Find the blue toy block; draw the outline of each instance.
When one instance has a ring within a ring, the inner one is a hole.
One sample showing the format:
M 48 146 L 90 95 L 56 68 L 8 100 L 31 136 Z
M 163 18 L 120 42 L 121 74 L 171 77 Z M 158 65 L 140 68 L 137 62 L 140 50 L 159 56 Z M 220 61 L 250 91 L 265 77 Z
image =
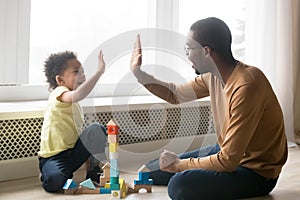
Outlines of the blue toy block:
M 153 180 L 151 179 L 147 179 L 149 180 L 134 180 L 134 185 L 153 185 Z
M 78 187 L 76 183 L 73 179 L 68 179 L 65 183 L 63 187 L 63 189 L 74 189 Z
M 96 189 L 96 188 L 91 179 L 90 178 L 80 183 L 80 187 L 81 186 L 91 189 Z
M 139 180 L 148 180 L 149 178 L 149 172 L 139 172 Z
M 110 172 L 110 176 L 113 177 L 119 177 L 119 169 L 112 170 L 111 168 Z
M 118 166 L 118 160 L 114 159 L 110 159 L 110 168 L 111 170 L 118 169 L 119 169 Z
M 134 180 L 134 184 L 137 185 L 151 185 L 153 184 L 153 180 L 151 179 L 149 179 L 149 172 L 139 172 L 139 178 L 138 180 Z
M 117 183 L 112 184 L 111 182 L 110 187 L 110 189 L 113 190 L 120 190 L 120 184 L 119 183 L 115 184 Z
M 107 188 L 100 188 L 100 194 L 110 194 L 111 193 L 111 189 Z
M 111 175 L 110 180 L 110 184 L 119 184 L 119 177 L 112 177 Z

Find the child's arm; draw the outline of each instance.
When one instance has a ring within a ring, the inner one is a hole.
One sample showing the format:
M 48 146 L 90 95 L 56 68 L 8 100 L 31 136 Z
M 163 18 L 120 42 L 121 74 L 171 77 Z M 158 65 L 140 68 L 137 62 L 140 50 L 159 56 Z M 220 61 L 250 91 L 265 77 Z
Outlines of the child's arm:
M 77 89 L 72 91 L 66 92 L 62 94 L 60 99 L 61 101 L 66 103 L 77 102 L 85 98 L 92 90 L 96 84 L 101 75 L 104 73 L 105 69 L 105 63 L 103 59 L 103 56 L 102 51 L 100 51 L 98 57 L 98 68 L 95 74 L 91 76 L 88 80 L 81 84 Z

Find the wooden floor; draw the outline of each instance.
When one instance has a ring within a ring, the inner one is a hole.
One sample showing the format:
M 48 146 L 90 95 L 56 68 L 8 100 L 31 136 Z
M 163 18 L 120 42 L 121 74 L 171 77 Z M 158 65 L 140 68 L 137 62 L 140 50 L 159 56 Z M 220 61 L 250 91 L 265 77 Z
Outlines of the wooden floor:
M 0 199 L 7 200 L 33 200 L 46 199 L 57 200 L 70 199 L 74 200 L 79 199 L 83 200 L 88 199 L 111 199 L 111 195 L 100 195 L 102 196 L 91 194 L 77 195 L 73 195 L 53 194 L 47 193 L 43 190 L 37 177 L 23 179 L 3 182 L 0 182 Z M 256 198 L 252 198 L 251 200 L 300 200 L 300 148 L 289 148 L 289 155 L 287 163 L 284 167 L 281 175 L 277 185 L 270 195 L 262 197 Z M 125 199 L 130 199 L 134 200 L 137 199 L 160 200 L 169 199 L 167 193 L 167 187 L 152 186 L 152 193 L 147 193 L 142 190 L 141 193 L 128 195 Z M 121 174 L 120 177 L 125 179 L 127 183 L 132 183 L 134 179 L 137 179 L 137 174 Z M 75 174 L 74 179 L 78 181 L 84 180 L 83 173 L 79 171 Z

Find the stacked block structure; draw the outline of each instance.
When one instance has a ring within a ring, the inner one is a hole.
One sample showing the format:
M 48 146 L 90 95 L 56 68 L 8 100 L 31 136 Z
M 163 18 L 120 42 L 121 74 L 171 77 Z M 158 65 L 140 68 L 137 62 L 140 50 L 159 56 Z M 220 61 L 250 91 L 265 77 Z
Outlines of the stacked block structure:
M 152 188 L 153 180 L 149 178 L 149 170 L 143 165 L 138 171 L 138 180 L 134 180 L 134 187 L 132 188 L 127 186 L 124 179 L 120 179 L 119 176 L 120 175 L 118 163 L 119 136 L 119 127 L 112 118 L 107 125 L 107 131 L 109 147 L 109 156 L 110 162 L 106 163 L 102 168 L 104 173 L 100 177 L 100 183 L 93 182 L 90 178 L 82 182 L 78 186 L 74 180 L 68 179 L 63 187 L 65 194 L 110 194 L 114 198 L 125 198 L 127 194 L 134 193 L 139 193 L 140 188 L 146 189 L 148 193 L 152 192 Z
M 144 165 L 138 170 L 138 180 L 134 180 L 134 187 L 132 192 L 137 193 L 138 193 L 141 188 L 146 189 L 147 193 L 151 193 L 152 191 L 153 180 L 151 179 L 149 179 L 149 174 L 150 172 L 148 168 Z
M 112 118 L 108 123 L 107 125 L 107 129 L 109 148 L 110 168 L 110 182 L 109 186 L 111 191 L 112 197 L 117 198 L 121 198 L 119 176 L 118 156 L 119 140 L 119 128 L 118 126 Z

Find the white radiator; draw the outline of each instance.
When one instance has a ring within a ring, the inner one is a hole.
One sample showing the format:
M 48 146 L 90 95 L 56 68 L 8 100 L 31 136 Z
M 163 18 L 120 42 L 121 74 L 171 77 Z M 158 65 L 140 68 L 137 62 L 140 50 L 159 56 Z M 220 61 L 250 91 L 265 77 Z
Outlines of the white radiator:
M 123 106 L 98 106 L 85 108 L 85 127 L 93 122 L 98 122 L 104 125 L 112 118 L 116 120 L 120 127 L 120 151 L 119 155 L 120 165 L 120 170 L 129 171 L 136 170 L 145 162 L 150 159 L 156 158 L 165 149 L 171 150 L 177 153 L 198 148 L 216 141 L 214 128 L 209 101 L 201 101 L 191 104 L 183 104 L 174 106 L 166 103 L 152 103 L 138 104 Z M 20 113 L 21 118 L 16 115 L 13 117 L 0 117 L 0 181 L 35 176 L 39 174 L 37 157 L 40 141 L 40 133 L 43 120 L 42 111 L 37 114 L 25 114 Z

